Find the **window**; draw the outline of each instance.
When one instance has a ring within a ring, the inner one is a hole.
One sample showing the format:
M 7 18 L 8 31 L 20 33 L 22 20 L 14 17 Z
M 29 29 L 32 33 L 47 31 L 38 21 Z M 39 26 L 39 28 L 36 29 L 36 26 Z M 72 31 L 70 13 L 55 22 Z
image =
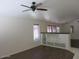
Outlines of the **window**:
M 36 25 L 33 25 L 33 32 L 34 40 L 37 41 L 40 39 L 40 28 L 38 24 L 34 24 Z
M 56 28 L 57 32 L 60 32 L 60 27 L 58 25 Z
M 51 25 L 48 25 L 47 28 L 47 32 L 52 32 L 52 28 Z
M 72 24 L 70 27 L 70 33 L 71 33 L 75 32 L 73 31 L 74 27 Z
M 47 32 L 60 32 L 60 27 L 59 26 L 49 25 L 47 27 Z

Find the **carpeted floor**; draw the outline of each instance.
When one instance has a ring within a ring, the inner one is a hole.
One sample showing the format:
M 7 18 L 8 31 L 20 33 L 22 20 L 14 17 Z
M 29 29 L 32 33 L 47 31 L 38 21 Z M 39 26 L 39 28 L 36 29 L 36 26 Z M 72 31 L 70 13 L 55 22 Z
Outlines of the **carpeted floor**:
M 74 54 L 72 52 L 62 49 L 52 47 L 44 46 L 41 45 L 41 46 L 36 47 L 22 52 L 16 54 L 11 56 L 12 57 L 6 58 L 2 58 L 5 59 L 73 59 Z

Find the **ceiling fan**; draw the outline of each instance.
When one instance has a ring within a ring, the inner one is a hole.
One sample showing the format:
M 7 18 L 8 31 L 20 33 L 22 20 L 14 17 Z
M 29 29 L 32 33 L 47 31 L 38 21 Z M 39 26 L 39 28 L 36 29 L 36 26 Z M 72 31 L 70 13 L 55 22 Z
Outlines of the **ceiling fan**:
M 41 5 L 43 4 L 41 3 L 36 4 L 36 2 L 32 2 L 32 5 L 30 7 L 26 5 L 21 5 L 21 6 L 29 8 L 30 9 L 24 10 L 23 11 L 23 12 L 33 10 L 31 11 L 39 10 L 43 11 L 47 11 L 47 9 L 43 8 L 37 8 Z

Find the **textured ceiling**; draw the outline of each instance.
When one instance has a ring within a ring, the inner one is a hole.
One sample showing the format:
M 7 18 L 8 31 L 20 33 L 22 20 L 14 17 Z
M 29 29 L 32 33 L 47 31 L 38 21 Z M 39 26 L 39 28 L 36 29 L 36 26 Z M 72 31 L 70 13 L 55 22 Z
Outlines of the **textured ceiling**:
M 63 23 L 71 21 L 72 19 L 76 20 L 74 19 L 79 18 L 79 0 L 1 0 L 0 3 L 0 16 L 16 16 L 29 14 L 33 16 L 34 17 L 36 17 L 40 19 L 44 19 L 48 21 L 51 21 L 57 23 Z M 32 11 L 28 12 L 22 13 L 22 10 L 28 9 L 19 5 L 24 4 L 31 6 L 30 5 L 32 4 L 30 3 L 34 1 L 38 3 L 41 2 L 44 4 L 40 7 L 48 8 L 47 9 L 49 10 L 45 12 L 41 11 L 36 11 L 34 14 Z

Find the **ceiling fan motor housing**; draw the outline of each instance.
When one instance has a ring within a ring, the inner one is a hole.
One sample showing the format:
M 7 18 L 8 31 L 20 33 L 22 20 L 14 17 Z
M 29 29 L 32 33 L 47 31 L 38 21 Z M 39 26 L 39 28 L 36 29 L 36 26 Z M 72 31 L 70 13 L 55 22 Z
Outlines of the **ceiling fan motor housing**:
M 33 5 L 37 3 L 36 2 L 32 2 Z

